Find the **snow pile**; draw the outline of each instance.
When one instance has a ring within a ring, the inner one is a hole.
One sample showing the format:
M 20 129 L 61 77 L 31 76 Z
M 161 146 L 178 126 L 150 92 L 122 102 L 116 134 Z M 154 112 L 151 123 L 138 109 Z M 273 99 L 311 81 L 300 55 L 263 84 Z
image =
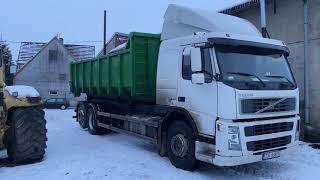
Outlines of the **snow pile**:
M 77 122 L 71 117 L 75 114 L 74 110 L 46 110 L 46 114 L 48 134 L 48 146 L 46 156 L 43 162 L 34 164 L 9 167 L 6 165 L 1 165 L 1 159 L 6 158 L 5 151 L 0 151 L 0 180 L 38 180 L 49 179 L 68 180 L 72 179 L 79 180 L 116 180 L 120 179 L 149 180 L 181 180 L 210 180 L 214 179 L 223 180 L 227 179 L 242 180 L 272 180 L 314 180 L 319 179 L 320 155 L 320 150 L 313 149 L 304 143 L 294 148 L 292 152 L 288 154 L 282 154 L 280 158 L 246 165 L 231 167 L 218 167 L 206 164 L 202 164 L 199 169 L 194 172 L 188 172 L 178 169 L 171 165 L 167 157 L 161 157 L 157 154 L 157 150 L 156 146 L 135 137 L 122 134 L 114 133 L 102 136 L 94 136 L 89 134 L 87 130 L 82 130 Z
M 35 97 L 39 97 L 40 95 L 36 89 L 30 86 L 18 85 L 14 85 L 16 86 L 6 86 L 5 88 L 11 96 L 17 96 L 17 98 Z

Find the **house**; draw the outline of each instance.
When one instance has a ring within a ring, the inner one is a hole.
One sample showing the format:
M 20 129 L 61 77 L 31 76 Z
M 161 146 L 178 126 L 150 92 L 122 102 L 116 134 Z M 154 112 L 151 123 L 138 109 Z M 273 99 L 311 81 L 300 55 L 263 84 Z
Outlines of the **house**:
M 115 33 L 114 33 L 112 37 L 110 39 L 106 44 L 106 53 L 110 52 L 111 50 L 120 45 L 127 42 L 128 40 L 128 34 L 117 32 Z M 98 55 L 98 57 L 103 56 L 103 49 L 98 53 L 97 57 Z
M 66 98 L 70 101 L 71 105 L 76 105 L 76 100 L 70 92 L 69 82 L 70 78 L 69 70 L 70 68 L 70 63 L 77 60 L 84 59 L 93 58 L 95 53 L 94 50 L 94 46 L 64 44 L 62 38 L 55 37 L 47 43 L 37 43 L 27 42 L 23 43 L 20 49 L 19 58 L 17 64 L 19 65 L 17 73 L 16 73 L 13 81 L 15 85 L 27 85 L 35 87 L 39 92 L 41 96 L 44 100 L 52 98 Z
M 303 133 L 305 140 L 320 142 L 320 84 L 319 80 L 320 74 L 320 6 L 320 0 L 266 0 L 267 30 L 271 38 L 283 40 L 286 43 L 292 53 L 288 58 L 300 90 L 300 114 L 303 118 L 302 127 Z M 248 20 L 258 27 L 260 27 L 260 13 L 259 0 L 247 0 L 245 2 L 221 11 L 223 13 L 237 16 Z M 305 81 L 304 80 L 304 66 L 305 59 L 309 70 L 305 72 L 309 74 L 308 89 L 307 93 L 305 94 L 304 85 Z M 309 109 L 309 118 L 304 118 L 305 99 L 305 95 L 308 97 L 309 102 L 306 107 Z M 306 36 L 304 36 L 304 32 L 306 32 Z M 304 54 L 306 51 L 306 59 Z

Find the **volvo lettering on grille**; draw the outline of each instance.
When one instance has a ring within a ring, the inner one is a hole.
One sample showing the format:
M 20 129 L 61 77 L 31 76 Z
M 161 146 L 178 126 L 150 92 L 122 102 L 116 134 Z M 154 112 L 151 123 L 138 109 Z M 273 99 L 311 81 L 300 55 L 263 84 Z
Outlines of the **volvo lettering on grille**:
M 265 99 L 245 99 L 241 100 L 241 113 L 246 114 L 258 114 L 263 113 L 282 112 L 291 111 L 295 110 L 296 104 L 296 99 L 294 98 L 267 98 Z

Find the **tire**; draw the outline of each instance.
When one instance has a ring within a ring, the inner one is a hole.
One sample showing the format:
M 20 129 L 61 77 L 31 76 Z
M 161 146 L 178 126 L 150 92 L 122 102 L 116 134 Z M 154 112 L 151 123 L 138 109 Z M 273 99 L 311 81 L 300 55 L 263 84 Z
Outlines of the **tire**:
M 85 111 L 86 113 L 86 108 L 84 103 L 80 103 L 78 106 L 77 111 L 77 120 L 81 128 L 84 129 L 88 128 L 88 120 L 87 122 Z
M 64 106 L 63 104 L 60 108 L 61 110 L 65 110 L 66 108 L 65 104 Z
M 30 107 L 26 108 L 19 108 L 13 111 L 11 115 L 10 122 L 10 126 L 7 132 L 6 137 L 6 145 L 8 157 L 10 161 L 17 163 L 28 163 L 37 162 L 42 160 L 45 154 L 46 144 L 47 139 L 46 135 L 47 131 L 46 126 L 46 121 L 44 117 L 45 113 L 41 108 L 37 107 Z
M 167 140 L 167 144 L 168 156 L 172 164 L 173 165 L 177 168 L 182 169 L 188 171 L 192 171 L 196 169 L 198 164 L 198 162 L 195 157 L 195 136 L 193 131 L 191 127 L 183 121 L 175 121 L 169 126 L 168 131 Z
M 100 135 L 107 134 L 111 133 L 111 130 L 100 127 L 97 124 L 96 112 L 94 108 L 90 107 L 87 111 L 88 130 L 90 134 L 95 135 Z

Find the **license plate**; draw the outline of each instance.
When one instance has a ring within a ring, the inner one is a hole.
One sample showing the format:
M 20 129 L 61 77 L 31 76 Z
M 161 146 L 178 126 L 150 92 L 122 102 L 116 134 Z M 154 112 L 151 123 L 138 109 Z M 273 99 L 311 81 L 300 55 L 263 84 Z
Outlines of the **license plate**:
M 271 152 L 266 152 L 262 154 L 262 159 L 265 160 L 276 158 L 280 157 L 280 151 L 269 151 Z

